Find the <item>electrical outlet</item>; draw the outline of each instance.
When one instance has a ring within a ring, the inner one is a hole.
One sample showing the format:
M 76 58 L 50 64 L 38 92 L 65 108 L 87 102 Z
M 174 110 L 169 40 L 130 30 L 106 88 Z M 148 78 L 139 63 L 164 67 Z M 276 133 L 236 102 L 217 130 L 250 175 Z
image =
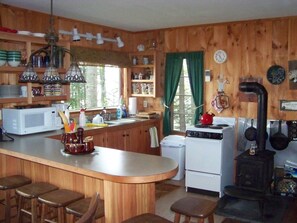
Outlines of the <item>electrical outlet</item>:
M 148 107 L 148 103 L 145 99 L 145 101 L 143 101 L 143 107 L 147 108 Z

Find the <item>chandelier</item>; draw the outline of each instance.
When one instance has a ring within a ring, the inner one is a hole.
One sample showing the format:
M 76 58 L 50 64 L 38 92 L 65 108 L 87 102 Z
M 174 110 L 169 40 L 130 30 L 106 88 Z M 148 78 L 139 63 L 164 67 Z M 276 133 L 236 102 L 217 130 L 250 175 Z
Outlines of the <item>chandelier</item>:
M 19 82 L 27 82 L 47 84 L 52 84 L 59 83 L 64 84 L 73 82 L 76 83 L 86 83 L 85 79 L 77 63 L 75 56 L 71 53 L 69 49 L 57 45 L 58 40 L 59 42 L 59 38 L 57 32 L 56 34 L 54 28 L 53 5 L 53 0 L 51 0 L 50 28 L 48 32 L 45 36 L 45 40 L 47 43 L 47 45 L 35 51 L 30 55 L 25 71 L 21 74 L 19 78 Z M 33 59 L 37 58 L 42 53 L 46 54 L 49 61 L 45 61 L 46 68 L 41 80 L 38 76 L 34 69 Z M 65 75 L 64 79 L 62 79 L 58 72 L 57 66 L 58 66 L 56 62 L 58 58 L 61 64 L 65 53 L 70 54 L 71 64 Z

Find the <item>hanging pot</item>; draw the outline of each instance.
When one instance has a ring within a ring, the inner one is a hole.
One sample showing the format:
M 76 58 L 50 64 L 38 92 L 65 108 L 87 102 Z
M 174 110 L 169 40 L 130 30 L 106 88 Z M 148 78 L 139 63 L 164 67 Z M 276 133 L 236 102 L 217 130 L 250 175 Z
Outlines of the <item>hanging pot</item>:
M 254 119 L 251 119 L 251 126 L 245 130 L 245 136 L 247 140 L 252 141 L 256 140 L 257 132 L 256 128 L 254 127 L 253 126 Z
M 213 116 L 216 116 L 212 113 L 210 113 L 210 114 L 206 112 L 206 114 L 205 112 L 202 116 L 201 114 L 200 122 L 204 125 L 212 125 L 213 121 Z
M 282 122 L 283 121 L 279 120 L 278 132 L 271 136 L 270 139 L 271 146 L 276 150 L 284 150 L 288 145 L 290 141 L 288 137 L 281 132 L 281 128 Z

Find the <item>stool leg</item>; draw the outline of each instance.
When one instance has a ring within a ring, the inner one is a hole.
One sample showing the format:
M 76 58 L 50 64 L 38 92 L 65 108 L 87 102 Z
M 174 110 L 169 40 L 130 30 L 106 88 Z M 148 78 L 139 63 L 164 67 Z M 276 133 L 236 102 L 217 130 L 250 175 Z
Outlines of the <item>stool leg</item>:
M 37 223 L 37 198 L 32 198 L 31 201 L 31 222 L 33 223 Z
M 204 223 L 204 219 L 202 218 L 198 218 L 198 219 L 197 223 Z M 210 222 L 209 221 L 209 223 L 210 223 Z
M 58 223 L 64 223 L 65 219 L 64 221 L 65 218 L 64 213 L 64 207 L 59 207 L 58 210 Z
M 47 206 L 43 203 L 42 203 L 41 218 L 41 223 L 45 222 L 45 218 L 47 211 Z
M 67 220 L 69 220 L 70 223 L 75 223 L 75 216 L 72 214 L 66 214 Z
M 10 190 L 6 190 L 8 191 L 5 191 L 5 203 L 6 201 L 5 210 L 5 223 L 10 223 L 11 213 L 10 214 L 11 206 L 11 195 Z
M 18 203 L 17 216 L 17 222 L 20 223 L 21 223 L 22 219 L 22 213 L 21 209 L 22 211 L 23 201 L 23 197 L 19 197 L 18 199 Z
M 212 213 L 209 217 L 208 215 L 208 223 L 214 223 L 214 217 Z
M 183 222 L 188 223 L 190 223 L 190 218 L 192 217 L 186 216 L 185 217 L 185 221 Z
M 180 221 L 180 216 L 182 216 L 178 213 L 175 213 L 174 223 L 179 223 Z

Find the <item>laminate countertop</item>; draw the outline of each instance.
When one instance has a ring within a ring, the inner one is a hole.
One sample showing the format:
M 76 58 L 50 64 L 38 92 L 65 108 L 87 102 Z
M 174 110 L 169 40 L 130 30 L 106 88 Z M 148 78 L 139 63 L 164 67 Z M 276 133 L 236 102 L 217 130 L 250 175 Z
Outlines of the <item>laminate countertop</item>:
M 19 136 L 13 135 L 14 141 L 12 142 L 0 142 L 0 153 L 3 154 L 53 167 L 104 180 L 120 183 L 147 183 L 165 180 L 176 175 L 178 168 L 178 164 L 173 160 L 168 158 L 157 156 L 130 152 L 109 148 L 95 146 L 95 150 L 92 154 L 72 155 L 64 153 L 64 145 L 58 140 L 47 138 L 52 135 L 56 135 L 61 134 L 61 131 L 53 131 L 53 132 Z

